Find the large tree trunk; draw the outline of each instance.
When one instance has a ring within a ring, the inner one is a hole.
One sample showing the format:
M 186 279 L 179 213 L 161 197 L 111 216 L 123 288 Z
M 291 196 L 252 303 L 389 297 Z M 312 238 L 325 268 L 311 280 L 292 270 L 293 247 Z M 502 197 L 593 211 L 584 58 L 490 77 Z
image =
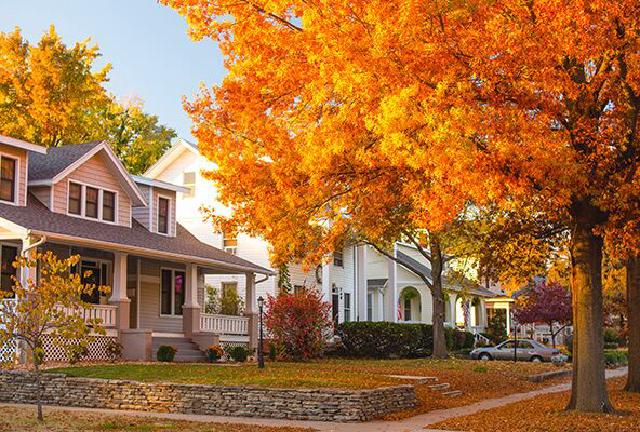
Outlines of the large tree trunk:
M 602 263 L 602 239 L 593 233 L 594 221 L 598 214 L 590 205 L 575 206 L 572 213 L 574 225 L 571 247 L 574 338 L 573 343 L 573 375 L 571 400 L 567 408 L 587 412 L 612 412 L 612 407 L 608 397 L 605 380 L 603 325 L 603 310 L 601 273 Z
M 443 260 L 441 248 L 438 240 L 435 235 L 430 235 L 430 244 L 432 283 L 431 291 L 433 300 L 432 322 L 433 334 L 433 350 L 432 357 L 440 359 L 448 357 L 446 345 L 444 322 L 445 308 L 445 302 L 442 284 Z
M 631 392 L 640 392 L 640 264 L 638 256 L 634 256 L 628 260 L 626 269 L 627 275 L 627 291 L 628 327 L 628 357 L 629 363 L 627 384 L 625 390 Z

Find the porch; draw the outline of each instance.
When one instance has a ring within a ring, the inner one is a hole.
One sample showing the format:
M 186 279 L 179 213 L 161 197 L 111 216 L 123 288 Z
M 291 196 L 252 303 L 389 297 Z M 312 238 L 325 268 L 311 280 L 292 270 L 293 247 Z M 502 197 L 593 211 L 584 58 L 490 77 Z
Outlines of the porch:
M 91 306 L 78 312 L 87 320 L 100 319 L 107 335 L 96 335 L 92 343 L 97 346 L 90 348 L 92 360 L 102 360 L 109 340 L 117 339 L 123 345 L 123 358 L 130 360 L 150 360 L 155 359 L 154 340 L 167 340 L 178 345 L 186 343 L 193 345 L 194 350 L 204 351 L 213 344 L 232 345 L 242 345 L 253 348 L 257 347 L 257 333 L 255 273 L 243 269 L 203 262 L 143 254 L 126 253 L 118 250 L 103 248 L 95 248 L 62 242 L 46 242 L 39 246 L 39 250 L 53 252 L 60 258 L 76 255 L 81 257 L 76 271 L 83 275 L 85 283 L 110 286 L 112 291 L 107 295 L 96 292 L 84 298 Z M 205 298 L 204 280 L 205 274 L 245 274 L 245 313 L 240 316 L 201 313 Z M 50 361 L 64 361 L 64 353 L 54 348 L 54 344 L 52 340 L 44 348 L 52 354 L 47 356 Z M 0 347 L 0 357 L 15 351 L 15 346 Z M 29 245 L 20 245 L 13 253 L 14 257 Z M 20 278 L 30 277 L 28 270 Z

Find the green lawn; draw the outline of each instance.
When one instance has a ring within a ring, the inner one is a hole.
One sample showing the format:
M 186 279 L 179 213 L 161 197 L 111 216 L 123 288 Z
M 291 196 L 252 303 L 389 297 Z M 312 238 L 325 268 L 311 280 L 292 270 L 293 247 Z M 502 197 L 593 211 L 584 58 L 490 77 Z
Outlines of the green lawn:
M 49 369 L 48 372 L 63 373 L 71 376 L 156 382 L 164 381 L 218 385 L 278 387 L 285 388 L 339 388 L 348 389 L 371 388 L 393 385 L 403 382 L 389 377 L 386 375 L 418 375 L 437 376 L 442 380 L 472 382 L 477 378 L 484 380 L 493 380 L 495 386 L 499 387 L 515 381 L 523 381 L 524 376 L 558 368 L 549 364 L 497 362 L 482 363 L 464 360 L 447 360 L 443 361 L 419 359 L 413 360 L 344 360 L 340 359 L 300 363 L 267 363 L 265 370 L 259 370 L 254 364 L 232 365 L 162 363 L 141 363 L 86 365 Z

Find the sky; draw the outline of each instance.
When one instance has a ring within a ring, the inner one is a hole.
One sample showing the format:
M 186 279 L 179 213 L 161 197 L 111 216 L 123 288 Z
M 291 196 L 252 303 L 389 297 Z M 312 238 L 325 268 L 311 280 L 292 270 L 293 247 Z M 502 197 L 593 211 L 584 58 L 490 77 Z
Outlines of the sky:
M 139 97 L 145 102 L 145 111 L 159 116 L 160 122 L 175 129 L 179 136 L 190 139 L 191 121 L 182 108 L 182 96 L 193 97 L 202 82 L 208 86 L 220 82 L 226 73 L 222 61 L 222 56 L 214 42 L 207 40 L 195 42 L 188 37 L 186 21 L 172 9 L 159 4 L 154 0 L 0 0 L 0 31 L 11 31 L 17 26 L 21 28 L 24 36 L 32 43 L 36 43 L 51 24 L 55 25 L 57 32 L 68 45 L 89 38 L 98 45 L 103 56 L 96 65 L 112 64 L 110 79 L 105 87 L 119 98 Z

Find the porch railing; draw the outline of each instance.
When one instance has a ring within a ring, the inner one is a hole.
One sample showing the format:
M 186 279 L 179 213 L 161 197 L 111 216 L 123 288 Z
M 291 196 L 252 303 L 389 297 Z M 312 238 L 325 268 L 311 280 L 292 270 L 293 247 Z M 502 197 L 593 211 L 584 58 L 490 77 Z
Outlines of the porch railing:
M 101 325 L 106 328 L 115 327 L 116 325 L 117 310 L 117 306 L 105 305 L 93 305 L 92 307 L 83 309 L 79 312 L 85 321 L 97 319 L 101 319 Z
M 215 314 L 206 314 L 202 313 L 200 316 L 200 327 L 202 332 L 231 335 L 249 335 L 249 318 L 240 316 L 223 315 Z

